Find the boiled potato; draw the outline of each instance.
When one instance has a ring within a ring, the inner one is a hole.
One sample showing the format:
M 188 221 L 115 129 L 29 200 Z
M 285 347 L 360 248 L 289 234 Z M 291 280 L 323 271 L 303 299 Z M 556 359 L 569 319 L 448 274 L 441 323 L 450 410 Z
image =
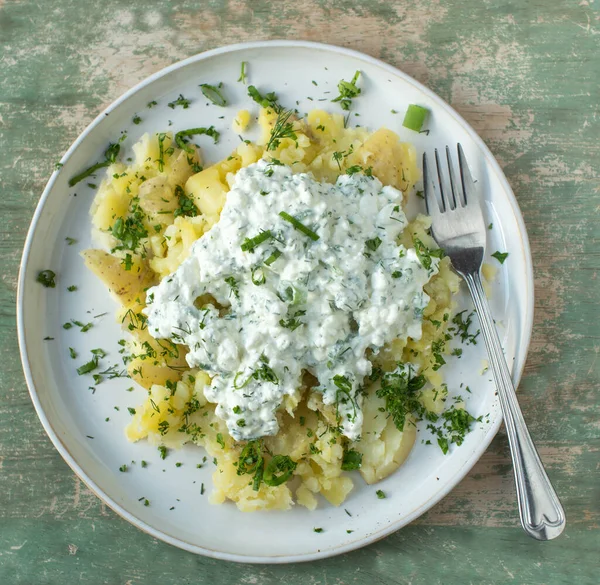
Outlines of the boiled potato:
M 112 296 L 123 305 L 130 305 L 145 294 L 145 290 L 155 283 L 155 276 L 144 261 L 134 258 L 131 270 L 125 270 L 122 260 L 102 250 L 89 249 L 81 252 L 85 265 L 104 282 Z
M 207 216 L 217 217 L 224 205 L 227 193 L 229 189 L 226 183 L 221 178 L 224 171 L 223 167 L 212 166 L 200 172 L 195 174 L 187 180 L 185 187 L 186 192 L 190 194 L 201 213 Z
M 371 135 L 357 151 L 354 158 L 364 168 L 371 167 L 373 173 L 383 184 L 392 186 L 403 191 L 408 191 L 414 186 L 420 174 L 416 165 L 416 153 L 413 147 L 405 143 L 401 143 L 398 136 L 390 130 L 382 128 Z
M 404 461 L 410 452 L 416 439 L 416 427 L 413 418 L 408 416 L 402 432 L 397 429 L 392 419 L 385 411 L 385 400 L 376 395 L 377 384 L 375 385 L 363 403 L 363 429 L 360 441 L 353 444 L 353 448 L 362 453 L 362 465 L 360 469 L 360 473 L 368 484 L 372 484 L 386 477 L 396 470 Z

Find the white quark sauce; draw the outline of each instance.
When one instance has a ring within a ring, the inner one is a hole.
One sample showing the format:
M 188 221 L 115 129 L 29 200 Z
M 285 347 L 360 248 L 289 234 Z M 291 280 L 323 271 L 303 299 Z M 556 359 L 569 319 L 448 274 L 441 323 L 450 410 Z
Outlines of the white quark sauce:
M 238 171 L 217 224 L 193 244 L 190 256 L 173 274 L 148 291 L 148 328 L 152 336 L 188 345 L 187 363 L 214 376 L 205 393 L 208 400 L 217 404 L 216 414 L 226 421 L 231 436 L 240 441 L 278 433 L 277 412 L 285 396 L 297 392 L 305 369 L 318 379 L 325 404 L 336 404 L 342 433 L 352 440 L 359 439 L 362 425 L 362 383 L 373 370 L 365 350 L 377 353 L 384 344 L 396 338 L 420 338 L 423 311 L 429 300 L 422 288 L 437 271 L 438 260 L 432 257 L 430 269 L 423 268 L 414 249 L 407 249 L 395 241 L 408 223 L 401 207 L 402 193 L 362 174 L 340 176 L 336 184 L 320 183 L 307 174 L 294 174 L 289 167 L 260 161 Z M 270 229 L 272 236 L 249 251 L 242 251 L 243 242 Z M 280 211 L 291 215 L 319 237 L 317 242 L 281 217 Z M 210 293 L 220 307 L 194 304 L 198 297 Z

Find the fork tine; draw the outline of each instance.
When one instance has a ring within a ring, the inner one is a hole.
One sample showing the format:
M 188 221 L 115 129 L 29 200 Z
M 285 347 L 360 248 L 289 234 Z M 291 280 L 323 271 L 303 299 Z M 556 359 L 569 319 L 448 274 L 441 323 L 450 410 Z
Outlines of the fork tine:
M 477 195 L 474 185 L 476 185 L 471 175 L 469 167 L 462 147 L 458 142 L 457 147 L 459 162 L 459 169 L 461 178 L 463 197 L 464 195 L 464 200 L 463 204 L 466 206 L 469 202 L 469 200 L 476 201 Z
M 449 195 L 451 190 L 442 172 L 440 160 L 438 150 L 434 149 L 438 179 L 439 188 L 442 205 L 442 211 L 444 212 L 455 208 L 450 204 Z
M 448 167 L 449 179 L 452 197 L 453 209 L 457 208 L 459 201 L 461 205 L 464 205 L 462 192 L 461 186 L 456 180 L 454 169 L 454 165 L 451 157 L 450 150 L 448 146 L 446 146 L 446 155 Z
M 436 195 L 435 183 L 428 166 L 426 152 L 423 155 L 423 183 L 425 203 L 428 215 L 433 217 L 441 213 L 440 204 Z

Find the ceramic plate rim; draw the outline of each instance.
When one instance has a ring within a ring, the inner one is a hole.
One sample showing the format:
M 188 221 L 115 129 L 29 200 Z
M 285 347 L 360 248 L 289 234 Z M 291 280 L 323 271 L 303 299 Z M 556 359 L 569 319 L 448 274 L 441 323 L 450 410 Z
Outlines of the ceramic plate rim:
M 46 202 L 58 175 L 54 172 L 45 187 L 35 210 L 27 235 L 20 266 L 17 291 L 17 323 L 19 348 L 26 381 L 33 404 L 44 429 L 55 447 L 68 465 L 93 492 L 117 514 L 135 526 L 153 537 L 185 550 L 218 559 L 239 562 L 263 564 L 267 563 L 278 564 L 316 560 L 352 551 L 377 541 L 407 525 L 423 514 L 455 488 L 481 457 L 497 433 L 502 421 L 501 415 L 471 457 L 451 480 L 431 498 L 409 514 L 360 540 L 321 551 L 303 554 L 274 557 L 245 555 L 212 550 L 175 538 L 152 527 L 129 512 L 103 492 L 83 470 L 72 456 L 52 426 L 44 411 L 34 385 L 28 356 L 23 316 L 23 303 L 24 277 L 35 231 Z M 527 280 L 527 293 L 525 301 L 525 318 L 520 332 L 523 336 L 524 358 L 513 375 L 516 385 L 521 380 L 532 335 L 534 304 L 534 288 L 532 258 L 526 227 L 514 193 L 498 163 L 482 139 L 460 114 L 434 92 L 404 72 L 381 60 L 356 50 L 323 43 L 294 40 L 269 40 L 231 44 L 203 52 L 173 64 L 149 76 L 114 101 L 95 118 L 77 138 L 61 159 L 62 164 L 67 161 L 83 141 L 110 112 L 146 86 L 178 69 L 225 53 L 270 47 L 280 47 L 323 50 L 358 59 L 383 69 L 411 84 L 431 99 L 440 108 L 460 123 L 481 151 L 489 169 L 495 173 L 512 208 L 519 230 L 518 234 L 525 259 L 525 268 Z

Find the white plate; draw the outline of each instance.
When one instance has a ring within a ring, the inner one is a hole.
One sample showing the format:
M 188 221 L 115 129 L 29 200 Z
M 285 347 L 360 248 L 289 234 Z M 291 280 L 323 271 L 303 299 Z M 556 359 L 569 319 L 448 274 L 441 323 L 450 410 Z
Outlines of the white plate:
M 202 141 L 209 163 L 227 156 L 240 139 L 229 129 L 235 113 L 244 107 L 256 112 L 258 107 L 246 96 L 247 86 L 237 82 L 241 61 L 248 61 L 249 82 L 266 91 L 276 90 L 282 104 L 296 104 L 302 113 L 319 106 L 335 113 L 340 107 L 328 101 L 337 95 L 337 83 L 361 70 L 362 95 L 354 100 L 351 121 L 374 129 L 385 125 L 416 146 L 418 151 L 461 141 L 474 175 L 486 194 L 486 220 L 494 226 L 489 232 L 488 252 L 509 251 L 508 259 L 500 269 L 493 287 L 492 307 L 516 383 L 520 379 L 530 338 L 533 309 L 532 265 L 525 227 L 513 193 L 494 158 L 477 135 L 457 113 L 432 92 L 393 67 L 355 51 L 306 42 L 273 41 L 234 45 L 200 54 L 157 73 L 124 95 L 93 121 L 62 158 L 63 169 L 53 174 L 40 200 L 26 242 L 19 279 L 18 308 L 19 341 L 26 379 L 40 420 L 60 454 L 84 482 L 116 512 L 151 535 L 189 551 L 234 561 L 280 563 L 316 559 L 352 550 L 390 534 L 418 517 L 442 498 L 465 476 L 488 446 L 500 426 L 501 414 L 489 373 L 482 375 L 483 343 L 466 348 L 461 359 L 449 358 L 446 376 L 451 392 L 468 385 L 473 393 L 464 393 L 469 411 L 490 421 L 476 425 L 462 446 L 444 456 L 437 446 L 422 444 L 422 431 L 413 451 L 401 469 L 376 486 L 367 486 L 357 475 L 355 487 L 342 507 L 336 508 L 323 501 L 314 513 L 298 505 L 289 512 L 243 514 L 232 504 L 213 506 L 208 502 L 213 464 L 195 468 L 204 452 L 192 446 L 161 461 L 155 447 L 127 443 L 123 430 L 129 418 L 127 407 L 141 403 L 145 390 L 125 391 L 132 381 L 121 378 L 100 384 L 93 395 L 87 379 L 74 371 L 95 346 L 110 350 L 111 364 L 119 360 L 117 340 L 123 336 L 113 318 L 115 305 L 95 276 L 85 269 L 78 251 L 91 246 L 88 212 L 95 192 L 84 182 L 69 190 L 67 179 L 101 158 L 107 145 L 126 130 L 129 135 L 123 147 L 130 147 L 143 133 L 213 125 L 223 134 L 217 147 Z M 411 102 L 430 108 L 429 135 L 415 133 L 401 127 L 403 113 Z M 230 105 L 225 109 L 207 103 L 197 84 L 223 82 Z M 47 289 L 34 281 L 39 270 L 51 268 L 58 274 L 56 289 Z M 95 323 L 87 333 L 61 328 L 70 318 Z M 190 109 L 166 107 L 179 93 L 192 100 Z M 68 348 L 73 346 L 81 356 L 74 361 L 70 358 Z M 131 124 L 136 112 L 144 119 L 140 125 Z M 375 497 L 377 488 L 388 494 L 386 500 Z M 145 104 L 156 99 L 160 104 L 149 110 Z M 78 239 L 75 245 L 67 246 L 66 236 Z M 78 285 L 78 292 L 65 291 L 70 284 Z M 119 473 L 120 465 L 129 464 L 129 472 Z M 145 470 L 139 466 L 142 458 L 150 463 Z M 138 498 L 147 498 L 151 503 L 146 508 Z M 200 496 L 202 482 L 207 492 Z

